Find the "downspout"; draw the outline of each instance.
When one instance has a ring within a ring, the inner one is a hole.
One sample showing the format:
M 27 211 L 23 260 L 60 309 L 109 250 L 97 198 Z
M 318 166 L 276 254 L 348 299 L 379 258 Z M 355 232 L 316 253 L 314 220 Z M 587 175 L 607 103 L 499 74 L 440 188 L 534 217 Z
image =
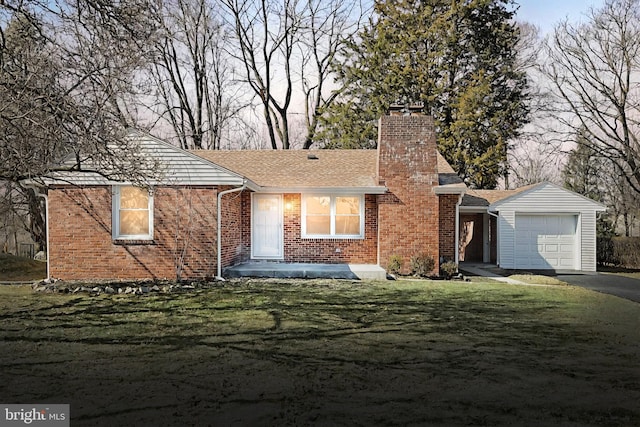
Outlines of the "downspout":
M 496 263 L 499 267 L 500 265 L 500 247 L 499 242 L 500 238 L 499 227 L 499 215 L 491 212 L 492 211 L 486 210 L 490 217 L 491 216 L 495 217 L 496 219 Z
M 456 204 L 455 211 L 455 234 L 454 232 L 455 240 L 455 250 L 454 254 L 455 264 L 459 266 L 459 221 L 460 217 L 459 208 L 461 204 L 463 199 L 464 193 L 461 193 Z
M 222 209 L 221 205 L 222 203 L 222 196 L 226 195 L 231 193 L 244 191 L 247 187 L 246 181 L 245 179 L 242 186 L 237 188 L 226 190 L 218 193 L 217 198 L 217 262 L 217 274 L 215 279 L 221 281 L 225 280 L 222 276 L 222 268 L 221 264 L 222 260 L 222 253 L 221 255 L 222 246 L 221 242 L 222 236 L 222 227 L 221 223 Z
M 41 193 L 38 191 L 40 187 L 33 185 L 29 185 L 25 187 L 33 189 L 36 195 L 43 198 L 45 202 L 45 222 L 46 256 L 47 261 L 46 264 L 47 275 L 46 280 L 50 281 L 51 278 L 50 273 L 50 253 L 49 230 L 49 208 L 48 197 L 46 193 Z

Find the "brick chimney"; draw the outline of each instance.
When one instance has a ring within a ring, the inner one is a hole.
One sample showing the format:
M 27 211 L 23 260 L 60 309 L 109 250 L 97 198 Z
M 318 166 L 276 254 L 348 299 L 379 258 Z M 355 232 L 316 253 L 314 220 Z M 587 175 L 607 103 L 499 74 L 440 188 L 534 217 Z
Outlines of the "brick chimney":
M 400 255 L 403 260 L 402 273 L 411 273 L 410 260 L 413 256 L 429 254 L 435 261 L 434 273 L 438 271 L 439 245 L 439 200 L 433 189 L 438 185 L 437 156 L 434 123 L 432 117 L 404 109 L 401 113 L 382 117 L 379 122 L 378 159 L 378 175 L 382 184 L 388 188 L 389 192 L 378 199 L 378 223 L 379 231 L 378 262 L 381 267 L 386 268 L 392 255 Z

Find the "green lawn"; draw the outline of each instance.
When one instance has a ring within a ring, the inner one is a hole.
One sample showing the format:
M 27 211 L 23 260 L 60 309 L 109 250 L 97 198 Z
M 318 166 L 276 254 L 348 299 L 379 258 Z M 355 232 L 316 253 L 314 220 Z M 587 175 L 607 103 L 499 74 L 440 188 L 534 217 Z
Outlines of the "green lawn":
M 623 426 L 640 425 L 640 304 L 570 286 L 540 287 L 486 283 L 412 281 L 383 282 L 253 280 L 228 282 L 215 288 L 190 293 L 141 296 L 90 296 L 78 294 L 34 294 L 29 287 L 0 286 L 0 401 L 10 403 L 71 403 L 72 426 L 155 425 L 356 425 Z

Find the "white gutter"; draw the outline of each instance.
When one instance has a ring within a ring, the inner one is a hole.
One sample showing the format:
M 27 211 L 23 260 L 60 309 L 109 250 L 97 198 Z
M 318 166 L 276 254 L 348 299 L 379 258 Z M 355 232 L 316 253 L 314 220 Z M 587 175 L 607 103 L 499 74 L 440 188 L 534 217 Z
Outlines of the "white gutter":
M 499 267 L 500 265 L 500 243 L 499 245 L 500 240 L 499 215 L 492 212 L 487 207 L 487 212 L 489 216 L 492 216 L 496 218 L 496 263 Z
M 226 195 L 231 193 L 244 191 L 247 187 L 246 179 L 241 187 L 227 190 L 218 193 L 217 198 L 217 265 L 217 275 L 215 279 L 221 281 L 225 280 L 222 276 L 222 268 L 221 264 L 222 260 L 222 253 L 221 255 L 222 246 L 221 242 L 222 236 L 222 229 L 221 220 L 222 210 L 221 206 L 222 202 L 222 196 Z
M 303 194 L 324 193 L 353 195 L 354 194 L 386 194 L 389 190 L 384 186 L 375 186 L 353 187 L 273 187 L 263 186 L 254 191 L 273 193 L 298 193 Z

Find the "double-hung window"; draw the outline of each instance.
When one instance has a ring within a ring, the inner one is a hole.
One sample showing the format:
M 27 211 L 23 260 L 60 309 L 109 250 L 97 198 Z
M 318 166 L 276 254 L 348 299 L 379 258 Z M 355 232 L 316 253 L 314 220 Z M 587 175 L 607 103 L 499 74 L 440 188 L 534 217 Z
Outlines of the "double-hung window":
M 302 237 L 309 238 L 364 238 L 364 199 L 362 195 L 321 195 L 312 194 L 303 196 L 302 211 Z
M 153 240 L 153 197 L 149 189 L 131 186 L 115 186 L 113 189 L 113 206 L 112 233 L 114 239 L 123 240 Z

